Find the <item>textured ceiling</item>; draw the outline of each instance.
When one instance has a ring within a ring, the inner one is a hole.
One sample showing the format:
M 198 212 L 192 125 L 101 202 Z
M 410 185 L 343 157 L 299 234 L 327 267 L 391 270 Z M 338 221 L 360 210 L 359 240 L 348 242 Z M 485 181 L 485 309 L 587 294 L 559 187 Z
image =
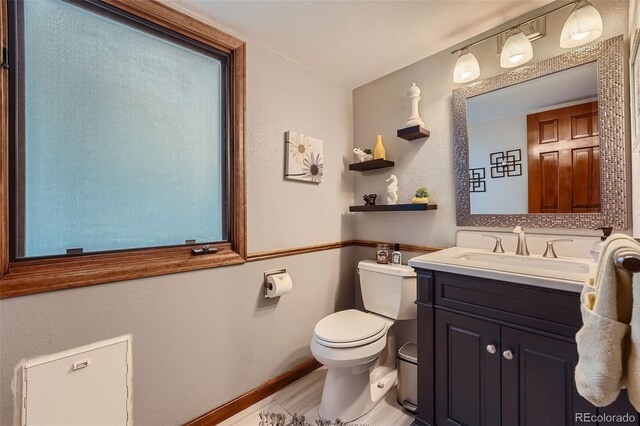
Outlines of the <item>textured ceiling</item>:
M 421 59 L 551 2 L 550 0 L 435 0 L 413 1 L 228 1 L 206 0 L 164 0 L 174 5 L 212 21 L 221 28 L 248 41 L 260 44 L 304 66 L 325 77 L 351 88 L 355 88 L 415 62 Z

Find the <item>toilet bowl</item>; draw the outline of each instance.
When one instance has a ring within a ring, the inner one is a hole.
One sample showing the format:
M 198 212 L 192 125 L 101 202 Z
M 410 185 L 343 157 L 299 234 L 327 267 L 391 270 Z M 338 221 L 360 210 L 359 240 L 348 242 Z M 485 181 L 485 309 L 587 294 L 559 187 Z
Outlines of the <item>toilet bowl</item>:
M 416 317 L 415 304 L 415 273 L 409 266 L 380 265 L 372 261 L 363 261 L 358 263 L 364 304 L 369 313 L 353 309 L 337 312 L 325 317 L 316 324 L 311 343 L 311 352 L 318 361 L 327 367 L 327 374 L 324 385 L 319 411 L 320 417 L 327 420 L 339 419 L 345 422 L 350 422 L 362 416 L 372 409 L 395 385 L 397 378 L 397 372 L 395 368 L 395 342 L 393 326 L 397 320 L 412 319 Z M 386 357 L 379 356 L 386 351 Z

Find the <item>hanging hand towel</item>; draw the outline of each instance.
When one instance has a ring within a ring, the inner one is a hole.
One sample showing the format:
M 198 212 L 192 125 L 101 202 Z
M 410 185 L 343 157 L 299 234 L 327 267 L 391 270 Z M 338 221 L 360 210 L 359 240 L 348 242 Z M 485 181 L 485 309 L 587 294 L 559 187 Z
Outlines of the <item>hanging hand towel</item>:
M 636 410 L 640 411 L 640 273 L 633 274 L 632 283 L 633 305 L 631 323 L 630 348 L 627 370 L 627 384 L 629 400 Z M 640 248 L 637 252 L 640 253 Z
M 625 235 L 617 234 L 609 238 L 606 242 L 596 269 L 596 276 L 586 283 L 581 295 L 581 307 L 583 326 L 576 336 L 578 346 L 579 360 L 575 372 L 575 379 L 579 394 L 596 406 L 606 406 L 616 400 L 621 389 L 625 386 L 626 372 L 629 356 L 631 309 L 631 277 L 629 273 L 619 270 L 614 264 L 615 253 L 621 250 L 636 249 L 640 247 L 636 241 Z

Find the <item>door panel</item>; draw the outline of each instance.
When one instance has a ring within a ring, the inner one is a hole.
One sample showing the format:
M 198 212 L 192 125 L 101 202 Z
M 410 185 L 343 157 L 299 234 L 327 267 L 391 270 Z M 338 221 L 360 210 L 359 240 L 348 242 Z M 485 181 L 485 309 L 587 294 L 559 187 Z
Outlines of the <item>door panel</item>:
M 583 104 L 527 115 L 528 155 L 528 169 L 529 213 L 584 213 L 600 211 L 600 179 L 598 112 L 598 102 L 589 102 Z
M 578 356 L 575 344 L 502 326 L 502 349 L 511 351 L 513 355 L 511 361 L 502 356 L 502 425 L 534 426 L 555 425 L 553 426 L 573 425 L 575 421 L 575 413 L 595 413 L 597 409 L 577 394 L 574 381 L 574 371 Z
M 582 138 L 591 136 L 590 128 L 591 122 L 591 113 L 583 114 L 571 116 L 572 130 L 571 138 L 574 139 Z
M 540 154 L 540 184 L 539 182 L 541 193 L 541 212 L 548 213 L 559 212 L 559 196 L 558 192 L 559 184 L 559 175 L 560 171 L 559 166 L 559 151 L 553 151 Z
M 434 398 L 434 308 L 419 301 L 417 308 L 418 314 L 417 326 L 418 344 L 417 349 L 419 362 L 417 367 L 418 377 L 418 402 L 417 417 L 426 424 L 435 425 L 434 415 L 435 411 Z M 426 288 L 429 280 L 424 274 L 419 274 L 418 283 Z
M 495 425 L 500 424 L 500 327 L 492 323 L 440 310 L 436 310 L 436 369 L 436 422 L 439 426 L 450 425 L 464 425 L 468 426 Z M 494 345 L 497 353 L 491 354 L 486 349 L 488 345 Z
M 558 120 L 548 120 L 550 121 L 539 122 L 539 143 L 544 144 L 542 143 L 558 142 Z

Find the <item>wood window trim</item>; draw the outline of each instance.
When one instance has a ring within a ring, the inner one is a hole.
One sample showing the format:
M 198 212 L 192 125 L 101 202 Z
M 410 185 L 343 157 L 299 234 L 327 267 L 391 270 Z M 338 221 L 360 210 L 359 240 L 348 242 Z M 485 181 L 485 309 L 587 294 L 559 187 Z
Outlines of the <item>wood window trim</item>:
M 70 257 L 10 261 L 10 238 L 9 160 L 9 70 L 2 67 L 0 75 L 0 225 L 0 299 L 30 294 L 201 269 L 240 264 L 246 262 L 246 184 L 244 154 L 244 138 L 246 79 L 246 59 L 244 42 L 155 0 L 100 0 L 104 3 L 229 54 L 230 58 L 229 117 L 230 126 L 229 177 L 229 201 L 230 205 L 229 242 L 215 245 L 219 251 L 214 255 L 192 256 L 190 246 L 142 249 L 102 254 L 92 254 Z M 1 25 L 0 44 L 3 49 L 9 49 L 8 32 L 7 0 L 1 0 L 0 21 Z

